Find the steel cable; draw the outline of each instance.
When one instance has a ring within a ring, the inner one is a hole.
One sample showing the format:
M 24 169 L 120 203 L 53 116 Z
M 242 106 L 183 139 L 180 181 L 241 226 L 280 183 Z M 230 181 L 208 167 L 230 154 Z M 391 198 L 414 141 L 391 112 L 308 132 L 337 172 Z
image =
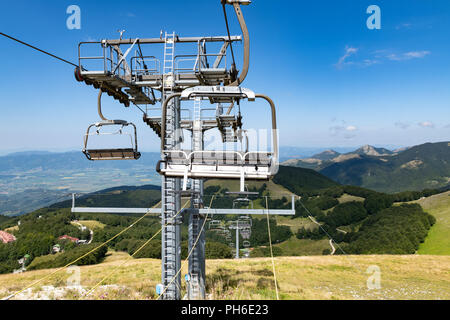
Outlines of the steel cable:
M 1 35 L 10 39 L 17 42 L 36 50 L 40 52 L 50 56 L 73 66 L 78 67 L 78 65 L 57 56 L 41 49 L 15 38 L 4 33 L 0 32 L 0 36 Z

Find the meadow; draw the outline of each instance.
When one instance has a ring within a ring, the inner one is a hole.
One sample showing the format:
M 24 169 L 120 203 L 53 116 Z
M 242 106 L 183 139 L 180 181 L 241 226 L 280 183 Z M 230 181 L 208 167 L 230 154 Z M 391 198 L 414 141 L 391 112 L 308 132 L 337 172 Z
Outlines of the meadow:
M 414 255 L 362 255 L 360 256 L 319 256 L 297 257 L 275 257 L 275 263 L 280 299 L 293 300 L 316 299 L 323 300 L 334 299 L 338 300 L 393 299 L 450 299 L 450 256 Z M 102 300 L 127 299 L 156 299 L 155 287 L 160 281 L 161 264 L 159 260 L 149 259 L 130 259 L 126 253 L 110 252 L 104 262 L 100 264 L 80 267 L 81 287 L 67 287 L 67 280 L 73 276 L 73 272 L 61 271 L 36 286 L 21 293 L 14 299 L 98 299 Z M 271 300 L 276 298 L 272 266 L 270 258 L 252 258 L 235 260 L 207 260 L 207 298 L 220 300 L 251 299 Z M 2 297 L 22 288 L 52 272 L 52 270 L 39 270 L 18 274 L 0 275 L 0 293 Z M 380 271 L 380 287 L 369 289 L 367 283 L 374 274 L 366 272 L 370 266 L 378 266 Z M 82 296 L 112 270 L 114 274 L 109 278 L 88 297 Z M 182 279 L 187 271 L 186 263 L 181 271 Z M 183 295 L 186 288 L 183 282 Z

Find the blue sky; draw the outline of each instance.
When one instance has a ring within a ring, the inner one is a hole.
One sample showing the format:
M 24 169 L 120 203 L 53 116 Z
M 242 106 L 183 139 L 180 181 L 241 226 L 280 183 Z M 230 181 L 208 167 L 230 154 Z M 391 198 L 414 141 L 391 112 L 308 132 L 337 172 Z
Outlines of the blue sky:
M 407 0 L 385 1 L 376 0 L 282 1 L 255 0 L 243 10 L 251 35 L 251 67 L 244 86 L 269 95 L 277 102 L 281 146 L 309 147 L 358 146 L 365 144 L 380 146 L 406 146 L 429 142 L 450 140 L 450 2 L 446 0 Z M 118 37 L 117 29 L 126 29 L 125 37 L 159 37 L 160 30 L 175 31 L 181 36 L 225 35 L 226 31 L 219 0 L 187 1 L 16 1 L 8 2 L 8 10 L 0 10 L 0 31 L 9 34 L 76 63 L 78 42 Z M 74 80 L 72 67 L 4 38 L 0 38 L 0 83 L 1 103 L 0 152 L 7 150 L 72 150 L 81 148 L 82 135 L 89 124 L 98 120 L 96 112 L 96 90 Z M 158 139 L 142 122 L 140 112 L 134 107 L 127 109 L 105 97 L 105 112 L 113 118 L 124 118 L 138 124 L 140 145 L 145 150 L 158 150 Z M 68 30 L 66 26 L 66 8 L 74 3 L 81 8 L 81 30 Z M 381 30 L 369 30 L 366 25 L 368 6 L 376 4 L 381 8 Z M 255 112 L 245 115 L 246 125 L 256 128 L 267 119 L 265 114 Z M 235 16 L 229 7 L 231 34 L 241 34 Z

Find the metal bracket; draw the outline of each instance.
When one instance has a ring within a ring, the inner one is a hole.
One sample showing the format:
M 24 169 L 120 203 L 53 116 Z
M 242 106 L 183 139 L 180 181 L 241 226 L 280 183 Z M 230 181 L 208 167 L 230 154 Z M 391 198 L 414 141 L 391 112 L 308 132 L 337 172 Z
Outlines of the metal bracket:
M 190 88 L 183 90 L 180 98 L 183 100 L 188 100 L 192 99 L 196 97 L 213 98 L 219 98 L 227 100 L 246 99 L 249 101 L 255 101 L 255 94 L 252 90 L 245 88 L 240 87 L 236 87 L 212 86 L 198 86 Z

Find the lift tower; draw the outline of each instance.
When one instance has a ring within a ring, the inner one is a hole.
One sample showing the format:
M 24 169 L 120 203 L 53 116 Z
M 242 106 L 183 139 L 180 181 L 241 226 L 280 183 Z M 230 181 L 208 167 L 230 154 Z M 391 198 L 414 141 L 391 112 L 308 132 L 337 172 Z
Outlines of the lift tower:
M 131 148 L 109 149 L 89 148 L 88 138 L 97 135 L 103 127 L 120 126 L 119 133 L 123 134 L 123 128 L 133 124 L 123 120 L 107 120 L 101 112 L 101 92 L 106 93 L 125 106 L 136 105 L 144 113 L 143 120 L 161 139 L 161 158 L 155 170 L 162 176 L 162 207 L 155 209 L 135 208 L 76 208 L 74 199 L 72 212 L 146 213 L 150 211 L 161 215 L 162 233 L 162 299 L 181 299 L 181 278 L 180 274 L 181 260 L 181 196 L 187 194 L 191 199 L 191 207 L 182 213 L 189 218 L 188 246 L 190 251 L 188 295 L 189 299 L 205 299 L 205 239 L 204 220 L 206 215 L 233 214 L 240 215 L 269 214 L 269 210 L 255 209 L 227 209 L 203 208 L 203 179 L 211 178 L 240 180 L 240 193 L 244 194 L 245 179 L 267 180 L 274 176 L 278 169 L 278 142 L 275 105 L 269 97 L 241 87 L 249 68 L 249 35 L 240 5 L 250 5 L 250 0 L 221 0 L 225 16 L 228 34 L 223 36 L 179 37 L 175 32 L 162 34 L 159 38 L 140 38 L 104 40 L 97 42 L 80 42 L 79 47 L 79 65 L 75 70 L 75 79 L 99 89 L 98 112 L 102 121 L 90 126 L 86 135 L 83 151 L 89 160 L 137 160 L 141 156 L 137 149 L 137 139 L 134 131 L 134 144 Z M 247 146 L 243 151 L 204 150 L 204 132 L 213 129 L 219 129 L 224 144 L 245 139 L 240 106 L 241 102 L 262 99 L 269 103 L 272 122 L 272 151 L 249 151 Z M 233 36 L 229 34 L 226 12 L 226 4 L 233 7 L 241 28 L 242 36 Z M 243 64 L 241 70 L 237 70 L 232 44 L 243 41 Z M 195 54 L 176 54 L 176 46 L 195 45 Z M 184 140 L 183 129 L 192 133 L 190 150 L 181 150 Z M 202 116 L 204 102 L 216 107 L 214 117 Z M 158 45 L 164 47 L 162 54 L 144 55 L 144 50 Z M 293 198 L 291 210 L 270 210 L 270 214 L 295 215 Z M 181 103 L 190 102 L 194 105 L 188 116 L 182 115 Z M 218 53 L 207 52 L 207 45 L 222 44 Z M 85 54 L 92 51 L 92 46 L 101 52 L 94 56 Z M 91 127 L 97 127 L 96 133 L 90 134 Z M 226 62 L 230 52 L 232 57 L 232 63 Z M 151 107 L 160 102 L 162 107 Z M 189 178 L 191 188 L 187 188 Z

